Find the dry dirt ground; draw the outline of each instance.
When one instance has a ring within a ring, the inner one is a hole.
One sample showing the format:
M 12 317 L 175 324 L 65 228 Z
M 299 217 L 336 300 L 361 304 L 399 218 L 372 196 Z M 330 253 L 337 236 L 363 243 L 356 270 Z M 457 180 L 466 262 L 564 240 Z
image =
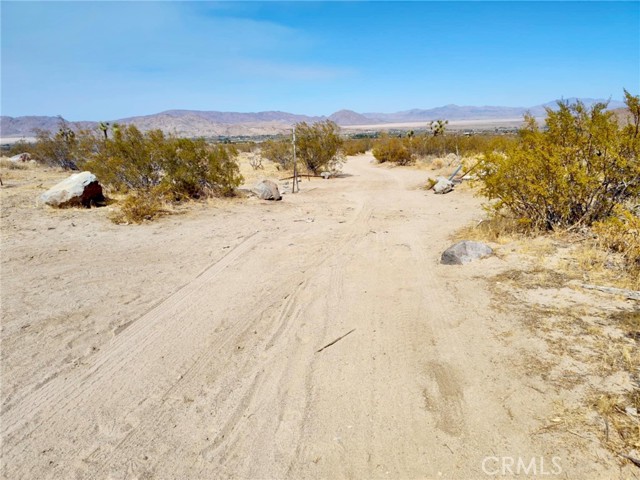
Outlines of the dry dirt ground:
M 443 266 L 438 259 L 455 231 L 482 217 L 480 201 L 464 188 L 442 197 L 419 189 L 428 172 L 375 166 L 370 156 L 350 157 L 341 179 L 302 181 L 302 192 L 274 203 L 252 199 L 210 202 L 142 226 L 117 226 L 108 221 L 108 208 L 58 211 L 34 205 L 37 194 L 66 175 L 37 168 L 11 173 L 2 189 L 2 259 L 1 394 L 2 474 L 6 479 L 101 479 L 444 478 L 453 479 L 509 477 L 523 461 L 528 470 L 519 477 L 574 478 L 637 478 L 635 467 L 620 462 L 590 435 L 544 428 L 554 420 L 564 392 L 527 373 L 527 359 L 540 353 L 543 340 L 522 326 L 522 316 L 514 310 L 496 308 L 487 278 L 515 267 L 509 252 L 465 266 Z

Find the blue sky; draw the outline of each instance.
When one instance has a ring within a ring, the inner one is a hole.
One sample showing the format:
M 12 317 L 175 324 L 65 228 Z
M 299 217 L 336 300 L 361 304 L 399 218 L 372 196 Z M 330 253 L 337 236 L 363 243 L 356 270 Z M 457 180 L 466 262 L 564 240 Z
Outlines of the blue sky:
M 531 106 L 562 97 L 621 98 L 623 87 L 638 95 L 640 88 L 640 2 L 225 2 L 1 2 L 1 115 L 61 115 L 70 120 L 108 120 L 172 109 L 243 111 L 279 110 L 325 116 L 343 108 L 364 112 L 390 112 L 414 108 L 429 108 L 452 103 L 463 105 Z

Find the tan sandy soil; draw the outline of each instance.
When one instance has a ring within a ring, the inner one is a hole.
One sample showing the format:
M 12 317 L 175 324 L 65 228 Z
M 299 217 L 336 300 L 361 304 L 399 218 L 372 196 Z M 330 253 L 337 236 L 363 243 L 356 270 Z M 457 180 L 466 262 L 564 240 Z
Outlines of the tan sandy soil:
M 133 478 L 181 479 L 192 478 L 492 478 L 485 471 L 500 469 L 504 458 L 532 462 L 549 477 L 554 456 L 562 471 L 558 478 L 613 478 L 621 475 L 616 461 L 594 443 L 577 436 L 538 432 L 548 423 L 562 394 L 522 374 L 522 365 L 542 344 L 511 312 L 494 310 L 486 278 L 510 267 L 498 256 L 462 267 L 440 265 L 439 258 L 454 231 L 481 217 L 480 201 L 464 189 L 441 197 L 417 188 L 430 174 L 409 169 L 377 167 L 367 155 L 348 159 L 343 179 L 302 181 L 302 192 L 275 203 L 250 200 L 219 201 L 195 206 L 186 213 L 139 226 L 116 226 L 107 219 L 108 209 L 58 211 L 34 206 L 37 194 L 67 174 L 35 168 L 12 173 L 0 191 L 2 203 L 2 364 L 1 419 L 3 477 L 8 479 Z M 322 347 L 350 332 L 347 336 L 321 351 Z M 500 335 L 510 331 L 508 343 Z

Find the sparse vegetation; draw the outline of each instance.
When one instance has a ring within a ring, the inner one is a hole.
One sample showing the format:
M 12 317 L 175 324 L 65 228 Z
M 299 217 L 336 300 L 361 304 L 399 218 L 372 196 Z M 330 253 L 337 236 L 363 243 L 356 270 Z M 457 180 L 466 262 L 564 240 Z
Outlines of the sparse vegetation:
M 349 138 L 344 140 L 343 147 L 343 151 L 344 155 L 349 156 L 353 156 L 366 153 L 370 149 L 372 148 L 373 142 L 371 138 Z
M 60 117 L 58 131 L 55 133 L 43 130 L 36 130 L 36 136 L 37 140 L 35 144 L 26 149 L 33 157 L 37 161 L 46 165 L 72 170 L 77 170 L 81 168 L 86 159 L 92 155 L 97 149 L 98 139 L 95 132 L 87 130 L 77 130 L 72 128 L 65 120 Z
M 311 173 L 318 174 L 322 171 L 333 171 L 337 170 L 341 167 L 343 160 L 341 152 L 343 141 L 339 134 L 339 129 L 338 125 L 329 120 L 310 125 L 304 122 L 296 124 L 296 141 L 297 155 Z
M 414 158 L 409 142 L 410 138 L 401 138 L 384 135 L 375 142 L 373 150 L 373 154 L 379 163 L 394 163 L 398 165 L 408 165 L 412 163 Z
M 157 191 L 150 190 L 148 191 L 135 191 L 131 193 L 121 202 L 119 211 L 114 212 L 110 217 L 113 222 L 119 224 L 140 223 L 151 220 L 159 216 L 163 212 L 161 196 Z
M 212 195 L 229 196 L 242 180 L 235 159 L 237 152 L 233 146 L 219 145 L 210 146 L 202 139 L 195 140 L 180 138 L 168 137 L 159 130 L 142 133 L 134 126 L 130 125 L 115 132 L 112 138 L 104 140 L 97 152 L 86 165 L 107 186 L 119 192 L 139 191 L 160 193 L 172 201 L 178 201 L 190 198 L 199 198 Z
M 288 169 L 293 167 L 293 150 L 291 141 L 287 139 L 276 140 L 270 139 L 261 144 L 261 155 L 265 158 L 277 164 L 282 169 Z
M 83 168 L 92 171 L 107 189 L 129 195 L 122 204 L 122 215 L 125 222 L 137 222 L 156 217 L 163 201 L 173 202 L 210 196 L 231 196 L 242 180 L 236 160 L 238 152 L 233 145 L 209 145 L 202 139 L 187 139 L 168 136 L 158 129 L 143 133 L 133 125 L 121 127 L 115 124 L 110 129 L 108 124 L 103 123 L 94 131 L 75 131 L 61 119 L 61 126 L 56 134 L 44 131 L 38 132 L 38 140 L 29 150 L 36 160 L 48 165 L 71 169 Z

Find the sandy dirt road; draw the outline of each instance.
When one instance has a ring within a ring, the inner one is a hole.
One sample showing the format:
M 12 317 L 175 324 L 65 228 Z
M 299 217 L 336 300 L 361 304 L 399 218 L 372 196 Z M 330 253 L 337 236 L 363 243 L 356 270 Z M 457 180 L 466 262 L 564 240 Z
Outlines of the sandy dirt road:
M 2 456 L 3 478 L 160 478 L 492 478 L 503 457 L 537 458 L 537 470 L 553 471 L 552 457 L 560 458 L 561 478 L 607 478 L 606 468 L 584 462 L 572 447 L 532 434 L 550 412 L 552 399 L 529 386 L 516 367 L 527 344 L 507 350 L 494 333 L 496 323 L 511 321 L 508 314 L 493 312 L 481 272 L 501 268 L 498 257 L 460 268 L 437 263 L 453 232 L 481 215 L 478 199 L 463 191 L 440 197 L 417 189 L 427 173 L 374 166 L 367 155 L 349 159 L 344 178 L 302 183 L 303 192 L 276 204 L 254 201 L 202 210 L 186 217 L 171 217 L 149 226 L 118 227 L 85 211 L 3 215 Z M 350 331 L 346 337 L 321 351 L 322 347 Z

